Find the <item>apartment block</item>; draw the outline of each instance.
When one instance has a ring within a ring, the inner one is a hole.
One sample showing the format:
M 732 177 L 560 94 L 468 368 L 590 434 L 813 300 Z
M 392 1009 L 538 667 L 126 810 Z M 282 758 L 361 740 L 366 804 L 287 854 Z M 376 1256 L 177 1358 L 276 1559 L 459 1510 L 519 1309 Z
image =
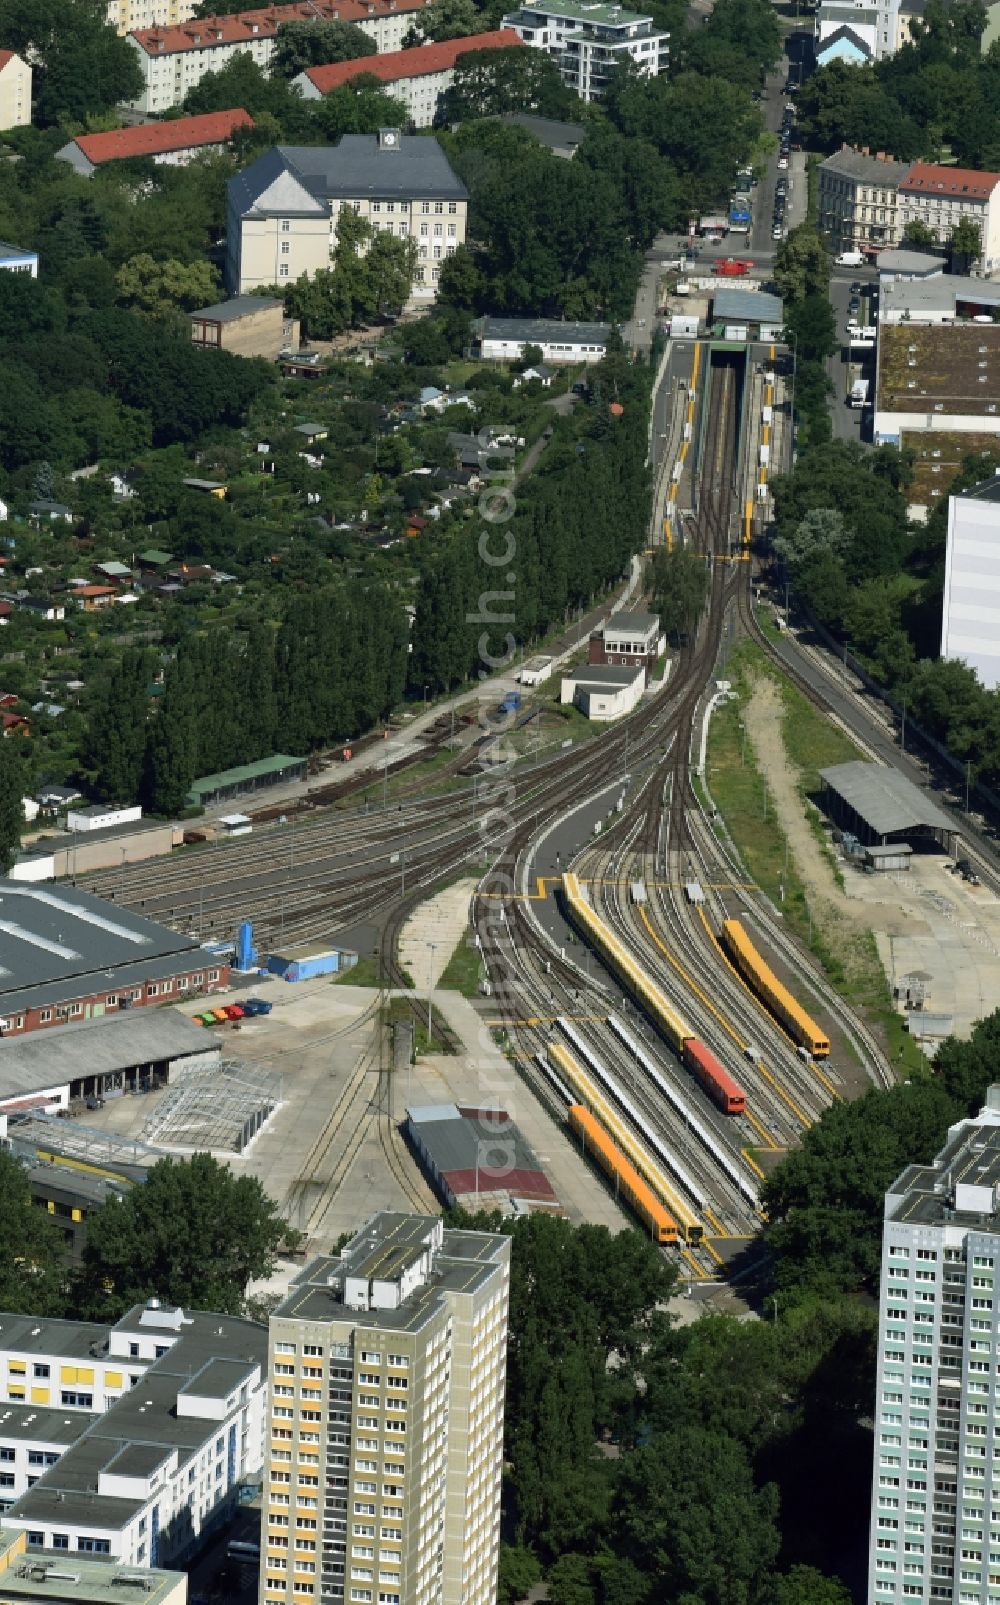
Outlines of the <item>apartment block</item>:
M 669 65 L 669 33 L 656 31 L 650 18 L 598 0 L 524 0 L 519 9 L 504 16 L 501 27 L 512 30 L 529 46 L 546 51 L 559 67 L 563 82 L 585 102 L 600 99 L 615 68 L 627 59 L 644 78 L 666 73 Z
M 930 1164 L 908 1166 L 885 1198 L 878 1350 L 875 1457 L 870 1544 L 868 1605 L 911 1605 L 912 1601 L 983 1605 L 997 1598 L 1000 1587 L 1000 1293 L 1000 1086 L 992 1086 L 981 1115 L 952 1126 L 943 1149 Z
M 445 116 L 446 98 L 453 84 L 456 63 L 463 54 L 476 51 L 521 48 L 523 43 L 512 30 L 500 30 L 423 45 L 387 54 L 307 68 L 291 81 L 305 100 L 318 100 L 356 77 L 371 75 L 378 79 L 383 89 L 406 107 L 410 124 L 415 128 L 431 127 Z
M 108 0 L 106 17 L 108 23 L 121 37 L 137 30 L 157 27 L 166 28 L 182 24 L 192 17 L 199 0 Z
M 339 21 L 354 24 L 374 40 L 378 53 L 401 50 L 405 36 L 418 23 L 419 13 L 431 0 L 304 0 L 298 3 L 184 21 L 179 25 L 160 25 L 129 31 L 128 38 L 138 55 L 144 82 L 141 95 L 130 105 L 147 113 L 160 113 L 183 102 L 188 92 L 209 72 L 220 71 L 235 55 L 246 54 L 264 71 L 268 71 L 278 29 L 284 23 L 300 21 Z
M 10 50 L 0 50 L 0 130 L 7 130 L 31 124 L 32 68 L 21 56 Z
M 946 244 L 957 224 L 964 220 L 979 228 L 982 250 L 979 261 L 983 271 L 989 274 L 1000 268 L 1000 174 L 918 162 L 911 167 L 899 186 L 900 223 L 903 232 L 909 223 L 918 222 L 929 228 L 937 244 Z
M 384 231 L 417 242 L 417 258 L 411 306 L 428 306 L 436 297 L 441 265 L 465 240 L 468 192 L 454 173 L 438 140 L 386 130 L 376 135 L 345 135 L 335 147 L 278 146 L 260 157 L 227 184 L 227 241 L 226 282 L 231 294 L 240 296 L 327 268 L 337 241 L 337 222 L 342 209 L 349 208 L 367 220 L 375 232 Z
M 270 1405 L 260 1590 L 261 1605 L 288 1605 L 315 1597 L 331 1605 L 491 1605 L 496 1596 L 509 1279 L 510 1239 L 498 1234 L 448 1230 L 434 1217 L 382 1213 L 369 1220 L 337 1257 L 319 1257 L 301 1272 L 271 1319 L 269 1353 Z
M 262 1469 L 266 1382 L 266 1329 L 246 1320 L 163 1307 L 153 1298 L 110 1328 L 94 1323 L 50 1320 L 0 1313 L 0 1509 L 0 1514 L 27 1531 L 27 1551 L 104 1556 L 139 1568 L 181 1562 L 196 1554 L 212 1531 L 235 1511 L 241 1483 L 257 1479 Z
M 897 246 L 903 234 L 899 212 L 899 186 L 910 169 L 908 164 L 896 161 L 883 153 L 871 154 L 867 149 L 857 150 L 846 146 L 821 163 L 818 169 L 818 220 L 820 230 L 835 251 L 856 250 L 874 253 Z

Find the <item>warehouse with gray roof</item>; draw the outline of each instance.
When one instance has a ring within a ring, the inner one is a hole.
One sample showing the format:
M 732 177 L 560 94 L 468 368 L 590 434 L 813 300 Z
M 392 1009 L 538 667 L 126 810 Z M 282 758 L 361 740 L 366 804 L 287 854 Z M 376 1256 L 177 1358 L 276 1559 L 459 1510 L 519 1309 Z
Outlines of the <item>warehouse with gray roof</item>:
M 215 992 L 228 984 L 229 966 L 199 944 L 197 940 L 71 886 L 51 886 L 0 880 L 0 1036 L 8 1038 L 44 1028 L 51 1029 L 120 1011 L 175 1001 L 199 992 Z
M 937 846 L 950 852 L 956 827 L 934 802 L 898 770 L 858 760 L 819 771 L 824 787 L 826 810 L 830 818 L 866 845 L 882 845 L 903 840 Z

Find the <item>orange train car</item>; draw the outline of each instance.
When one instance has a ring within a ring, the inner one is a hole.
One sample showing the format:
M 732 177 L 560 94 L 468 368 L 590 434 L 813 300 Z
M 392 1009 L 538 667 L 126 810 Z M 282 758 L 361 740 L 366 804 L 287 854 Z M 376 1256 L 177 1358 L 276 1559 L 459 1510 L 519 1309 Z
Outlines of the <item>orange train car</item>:
M 568 1118 L 572 1130 L 582 1138 L 586 1152 L 591 1155 L 614 1184 L 618 1193 L 648 1229 L 656 1242 L 665 1246 L 677 1244 L 679 1235 L 678 1225 L 635 1168 L 611 1139 L 589 1109 L 580 1104 L 569 1107 Z
M 828 1057 L 830 1050 L 829 1039 L 776 977 L 751 942 L 739 919 L 727 919 L 722 926 L 722 943 L 729 957 L 745 981 L 792 1038 L 815 1058 Z

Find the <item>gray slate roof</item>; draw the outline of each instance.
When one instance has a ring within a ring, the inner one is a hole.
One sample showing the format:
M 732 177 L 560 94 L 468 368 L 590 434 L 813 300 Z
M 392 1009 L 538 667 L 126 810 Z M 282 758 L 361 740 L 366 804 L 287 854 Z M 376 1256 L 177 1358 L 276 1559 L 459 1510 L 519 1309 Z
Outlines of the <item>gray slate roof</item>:
M 821 174 L 825 171 L 857 181 L 879 183 L 887 187 L 897 187 L 913 165 L 892 159 L 882 160 L 852 148 L 848 148 L 834 153 L 821 164 L 819 170 Z
M 182 1014 L 169 1009 L 142 1009 L 5 1039 L 0 1050 L 0 1098 L 9 1099 L 86 1076 L 113 1074 L 136 1066 L 210 1051 L 218 1046 L 216 1040 Z
M 192 311 L 188 316 L 192 319 L 202 319 L 210 321 L 228 322 L 252 315 L 262 310 L 284 306 L 279 298 L 244 295 Z
M 865 821 L 873 832 L 881 836 L 920 826 L 951 833 L 956 828 L 937 805 L 897 770 L 858 760 L 820 770 L 821 779 L 835 792 Z
M 983 482 L 976 486 L 961 493 L 962 499 L 975 499 L 981 501 L 995 502 L 1000 505 L 1000 473 L 996 473 L 993 478 Z
M 258 215 L 313 215 L 326 211 L 329 200 L 393 197 L 465 201 L 469 194 L 452 169 L 441 146 L 435 138 L 403 134 L 392 149 L 380 148 L 376 135 L 347 134 L 334 146 L 275 146 L 228 183 L 228 192 L 240 216 L 257 210 Z
M 780 298 L 758 291 L 752 291 L 735 287 L 721 286 L 712 293 L 714 315 L 719 318 L 779 325 L 783 323 L 783 304 Z
M 604 344 L 612 330 L 609 323 L 572 322 L 552 319 L 520 318 L 497 318 L 487 317 L 480 321 L 478 328 L 482 338 L 516 340 L 539 344 L 547 343 Z

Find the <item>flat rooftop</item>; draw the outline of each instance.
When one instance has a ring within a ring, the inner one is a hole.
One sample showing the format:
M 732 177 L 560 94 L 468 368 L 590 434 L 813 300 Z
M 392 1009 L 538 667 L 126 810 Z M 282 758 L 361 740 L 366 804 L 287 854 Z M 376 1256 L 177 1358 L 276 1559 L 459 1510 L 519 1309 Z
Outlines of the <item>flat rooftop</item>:
M 186 1597 L 186 1581 L 182 1573 L 123 1565 L 119 1561 L 75 1553 L 70 1555 L 41 1552 L 33 1549 L 21 1552 L 18 1540 L 23 1540 L 23 1530 L 5 1523 L 0 1530 L 0 1605 L 25 1605 L 29 1602 L 47 1602 L 51 1605 L 65 1605 L 70 1600 L 79 1605 L 164 1605 Z
M 71 886 L 47 887 L 5 879 L 0 882 L 0 1007 L 6 1012 L 76 997 L 88 991 L 114 991 L 118 985 L 187 969 L 199 950 L 197 941 Z
M 596 0 L 522 0 L 522 4 L 508 15 L 514 16 L 522 13 L 529 17 L 533 14 L 549 15 L 569 20 L 576 20 L 583 26 L 621 27 L 641 23 L 651 25 L 650 16 L 626 10 L 615 4 L 600 3 Z
M 821 779 L 878 835 L 889 835 L 899 831 L 923 827 L 953 834 L 956 828 L 937 805 L 901 773 L 891 768 L 859 760 L 820 770 Z
M 501 1258 L 506 1256 L 508 1239 L 498 1233 L 444 1230 L 442 1247 L 434 1253 L 431 1274 L 398 1308 L 355 1310 L 344 1302 L 344 1285 L 346 1277 L 377 1277 L 391 1280 L 427 1251 L 429 1240 L 438 1224 L 438 1217 L 382 1213 L 372 1218 L 337 1257 L 320 1255 L 295 1276 L 289 1293 L 273 1313 L 275 1317 L 352 1323 L 367 1329 L 383 1329 L 390 1332 L 417 1332 L 442 1313 L 444 1295 L 449 1292 L 472 1294 L 488 1280 Z
M 924 326 L 913 324 L 886 324 L 884 304 L 879 340 L 877 410 L 884 413 L 955 416 L 1000 416 L 1000 325 L 967 323 Z M 941 280 L 887 286 L 886 295 L 893 289 L 933 289 Z M 994 290 L 996 301 L 1000 306 L 1000 284 Z
M 0 1445 L 15 1445 L 29 1440 L 33 1443 L 65 1448 L 77 1440 L 91 1419 L 88 1414 L 79 1410 L 16 1404 L 0 1404 Z
M 612 327 L 609 323 L 572 322 L 553 319 L 484 317 L 475 326 L 480 338 L 524 342 L 531 344 L 560 344 L 569 345 L 588 344 L 605 345 Z
M 937 315 L 952 318 L 961 315 L 971 317 L 979 313 L 985 316 L 1000 304 L 1000 282 L 936 272 L 917 277 L 895 279 L 880 286 L 882 324 L 898 322 L 908 315 L 913 318 Z
M 650 612 L 636 611 L 611 613 L 604 627 L 605 631 L 620 631 L 629 630 L 642 634 L 647 633 L 654 628 L 659 630 L 660 626 L 659 616 Z
M 944 258 L 931 254 L 902 248 L 883 251 L 878 256 L 876 266 L 880 275 L 902 274 L 917 277 L 933 277 L 942 275 L 947 264 Z
M 633 684 L 638 676 L 644 675 L 645 671 L 641 665 L 596 665 L 584 664 L 579 669 L 567 671 L 564 678 L 579 686 L 592 686 L 604 689 L 622 688 Z
M 106 1471 L 141 1477 L 175 1450 L 181 1467 L 219 1432 L 219 1421 L 177 1412 L 179 1394 L 217 1397 L 221 1375 L 210 1362 L 220 1361 L 228 1365 L 232 1391 L 256 1368 L 266 1366 L 267 1328 L 232 1316 L 198 1313 L 185 1316 L 178 1327 L 173 1310 L 136 1306 L 112 1330 L 155 1337 L 170 1345 L 166 1354 L 152 1363 L 123 1359 L 123 1370 L 142 1368 L 141 1380 L 85 1428 L 70 1448 L 13 1506 L 13 1519 L 20 1523 L 58 1521 L 73 1525 L 91 1525 L 98 1533 L 124 1524 L 146 1504 L 145 1499 L 99 1495 L 96 1491 L 100 1474 Z M 101 1342 L 107 1342 L 107 1327 L 96 1328 Z M 198 1387 L 198 1375 L 206 1373 L 205 1392 Z
M 531 1147 L 507 1112 L 494 1106 L 485 1109 L 447 1104 L 406 1110 L 412 1138 L 425 1149 L 431 1164 L 456 1196 L 497 1194 L 536 1198 L 557 1204 L 556 1194 Z
M 284 304 L 282 299 L 245 295 L 234 297 L 226 301 L 197 309 L 187 314 L 191 319 L 224 322 L 234 321 L 269 310 L 282 309 Z
M 140 1065 L 213 1051 L 219 1056 L 218 1044 L 187 1016 L 171 1009 L 140 1009 L 6 1039 L 0 1049 L 0 1101 L 90 1076 L 114 1074 Z
M 780 298 L 761 291 L 753 291 L 738 287 L 722 286 L 712 292 L 713 313 L 716 318 L 741 320 L 781 325 L 784 319 L 783 303 Z
M 902 1172 L 886 1195 L 885 1219 L 911 1225 L 955 1225 L 969 1229 L 1000 1233 L 1000 1087 L 989 1088 L 987 1105 L 980 1115 L 953 1127 L 943 1148 L 929 1165 L 911 1165 Z

